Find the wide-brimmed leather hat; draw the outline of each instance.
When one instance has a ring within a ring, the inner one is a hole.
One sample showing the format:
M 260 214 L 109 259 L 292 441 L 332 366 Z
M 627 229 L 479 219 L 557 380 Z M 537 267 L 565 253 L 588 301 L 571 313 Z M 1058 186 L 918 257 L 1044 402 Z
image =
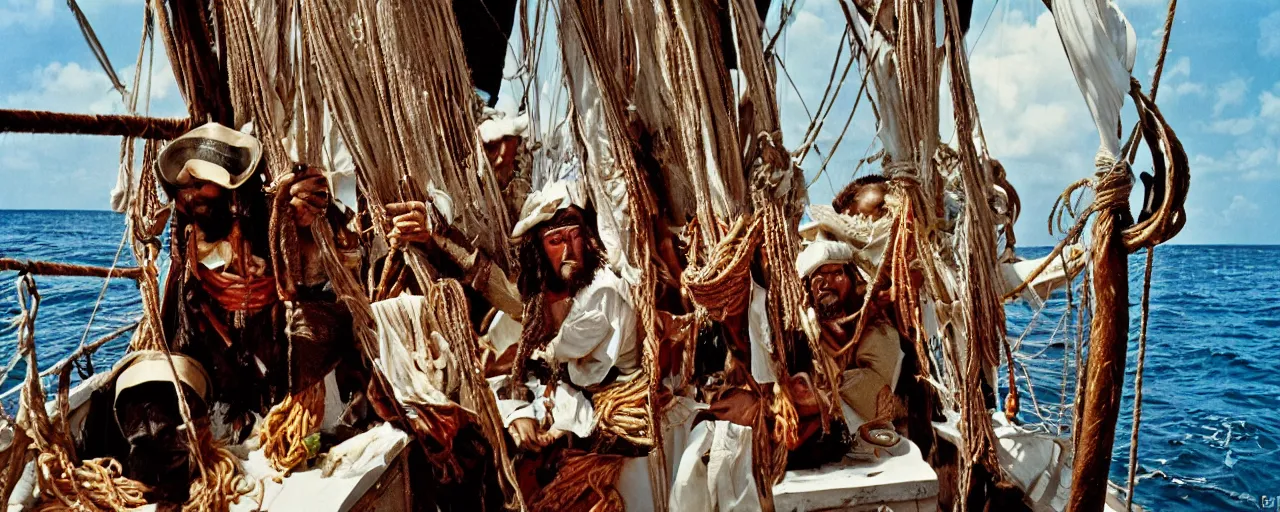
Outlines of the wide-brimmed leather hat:
M 115 385 L 115 400 L 127 389 L 151 382 L 173 382 L 176 373 L 177 380 L 193 391 L 202 400 L 207 399 L 210 389 L 210 379 L 203 367 L 194 359 L 186 355 L 153 350 L 137 350 L 129 353 L 115 365 L 111 378 Z
M 167 183 L 178 186 L 186 185 L 197 179 L 214 183 L 226 189 L 236 189 L 252 177 L 262 155 L 262 145 L 254 136 L 211 122 L 192 130 L 169 143 L 160 153 L 156 163 L 158 176 Z

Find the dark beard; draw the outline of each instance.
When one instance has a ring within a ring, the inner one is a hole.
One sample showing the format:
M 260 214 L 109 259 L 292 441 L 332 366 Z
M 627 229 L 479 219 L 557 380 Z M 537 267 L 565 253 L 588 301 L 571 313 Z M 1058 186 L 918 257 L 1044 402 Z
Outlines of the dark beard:
M 581 268 L 570 278 L 566 280 L 561 274 L 559 269 L 550 269 L 550 262 L 545 262 L 547 269 L 545 273 L 546 280 L 545 285 L 547 291 L 559 293 L 567 292 L 569 296 L 574 296 L 593 281 L 596 273 L 602 267 L 602 260 L 598 252 L 593 250 L 586 250 Z
M 846 317 L 850 314 L 847 301 L 837 301 L 829 305 L 824 305 L 820 303 L 814 305 L 815 311 L 820 321 L 832 321 Z
M 204 233 L 206 241 L 216 241 L 225 239 L 230 232 L 234 220 L 231 213 L 230 198 L 225 197 L 214 200 L 199 200 L 196 204 L 190 205 L 192 222 Z M 203 207 L 199 213 L 193 212 L 199 207 Z

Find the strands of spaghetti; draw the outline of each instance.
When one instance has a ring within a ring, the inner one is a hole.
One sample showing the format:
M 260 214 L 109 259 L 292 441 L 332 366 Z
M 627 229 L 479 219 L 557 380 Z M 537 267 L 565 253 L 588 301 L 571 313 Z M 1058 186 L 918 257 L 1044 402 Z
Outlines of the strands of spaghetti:
M 239 497 L 249 492 L 253 488 L 245 478 L 238 458 L 221 443 L 215 440 L 207 425 L 200 425 L 199 430 L 201 461 L 204 467 L 203 474 L 192 481 L 189 491 L 189 498 L 182 508 L 183 512 L 221 512 L 229 509 L 230 504 L 237 502 Z
M 37 477 L 41 493 L 41 500 L 34 509 L 40 511 L 69 510 L 84 511 L 123 511 L 139 507 L 147 503 L 144 497 L 148 487 L 136 481 L 121 476 L 123 472 L 118 461 L 108 458 L 92 459 L 75 464 L 64 450 L 53 448 L 37 457 Z
M 635 378 L 629 381 L 618 383 L 607 386 L 593 394 L 592 401 L 595 409 L 597 428 L 608 434 L 640 446 L 653 447 L 653 439 L 648 434 L 647 409 L 648 391 L 647 380 L 643 378 Z
M 551 484 L 544 488 L 531 505 L 531 510 L 535 512 L 562 512 L 579 511 L 602 512 L 621 512 L 625 510 L 621 494 L 616 487 L 626 458 L 618 455 L 587 454 L 567 458 L 560 468 L 556 477 Z
M 283 401 L 271 409 L 263 420 L 259 435 L 264 455 L 278 471 L 287 473 L 305 462 L 309 455 L 305 438 L 318 431 L 323 412 L 324 398 L 323 383 L 318 383 L 303 391 L 289 394 Z

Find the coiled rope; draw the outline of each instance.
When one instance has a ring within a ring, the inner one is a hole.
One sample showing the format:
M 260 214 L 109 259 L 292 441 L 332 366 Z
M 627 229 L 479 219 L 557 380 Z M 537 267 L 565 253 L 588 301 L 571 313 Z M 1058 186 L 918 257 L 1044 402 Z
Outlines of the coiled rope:
M 17 281 L 19 312 L 17 320 L 17 352 L 27 358 L 28 366 L 16 422 L 30 440 L 30 448 L 34 450 L 39 496 L 37 510 L 122 511 L 146 504 L 143 494 L 149 490 L 145 485 L 124 477 L 119 463 L 111 459 L 92 459 L 77 464 L 73 443 L 69 436 L 67 419 L 70 414 L 67 394 L 70 382 L 69 365 L 61 372 L 57 406 L 60 425 L 55 426 L 45 407 L 45 392 L 40 380 L 35 344 L 35 325 L 41 299 L 35 282 L 29 274 L 21 274 Z

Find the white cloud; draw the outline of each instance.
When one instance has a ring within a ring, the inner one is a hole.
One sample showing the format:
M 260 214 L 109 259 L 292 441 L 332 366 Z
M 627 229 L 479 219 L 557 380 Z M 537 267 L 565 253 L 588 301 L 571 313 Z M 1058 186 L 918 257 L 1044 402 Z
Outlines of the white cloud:
M 7 0 L 0 3 L 0 29 L 5 29 L 17 26 L 21 26 L 28 29 L 39 28 L 53 19 L 54 0 Z
M 0 97 L 0 106 L 7 108 L 94 114 L 124 113 L 125 109 L 121 96 L 113 87 L 106 73 L 96 67 L 87 67 L 77 63 L 52 62 L 29 72 L 25 78 L 28 88 Z M 176 83 L 166 58 L 158 55 L 156 66 L 152 69 L 150 95 L 153 112 L 157 115 L 180 115 L 186 110 L 181 108 Z M 132 85 L 133 66 L 117 70 L 118 76 L 128 85 Z M 147 92 L 144 80 L 141 90 L 132 92 L 143 94 Z M 146 103 L 144 98 L 140 98 L 138 108 L 143 109 Z
M 1130 7 L 1147 7 L 1167 4 L 1167 0 L 1117 0 L 1117 2 L 1122 9 Z
M 1065 155 L 1082 155 L 1087 162 L 1091 145 L 1096 145 L 1096 134 L 1086 106 L 1075 84 L 1050 13 L 1042 13 L 1030 22 L 1021 11 L 1011 11 L 999 24 L 988 29 L 990 42 L 977 48 L 970 62 L 973 86 L 988 146 L 996 158 L 1011 160 L 1027 170 L 1029 163 L 1051 168 L 1061 166 Z M 1046 174 L 1032 171 L 1014 177 L 1037 186 L 1046 182 Z
M 1259 29 L 1260 33 L 1257 45 L 1258 54 L 1264 57 L 1280 57 L 1280 9 L 1273 12 L 1259 21 Z
M 1189 78 L 1191 73 L 1191 62 L 1189 57 L 1184 56 L 1179 58 L 1164 73 L 1162 80 L 1172 80 L 1180 78 Z
M 1161 91 L 1169 91 L 1165 93 L 1166 96 L 1170 95 L 1178 97 L 1191 95 L 1200 96 L 1204 96 L 1208 94 L 1207 88 L 1202 83 L 1184 82 L 1162 88 Z
M 15 27 L 20 27 L 29 31 L 45 28 L 59 16 L 65 16 L 68 20 L 73 19 L 68 9 L 56 8 L 56 5 L 64 3 L 51 0 L 0 0 L 0 29 L 9 29 Z M 77 3 L 85 13 L 93 20 L 93 15 L 106 9 L 115 8 L 125 5 L 142 5 L 142 0 L 83 0 Z
M 1162 99 L 1174 99 L 1186 96 L 1197 96 L 1201 97 L 1207 95 L 1208 91 L 1204 84 L 1191 80 L 1192 71 L 1191 58 L 1183 56 L 1174 61 L 1163 74 L 1160 90 Z
M 1220 115 L 1228 107 L 1242 104 L 1249 89 L 1249 81 L 1243 78 L 1236 77 L 1221 84 L 1215 89 L 1216 101 L 1214 105 L 1213 114 L 1215 117 Z
M 1280 177 L 1275 174 L 1275 170 L 1280 166 L 1280 151 L 1268 138 L 1258 142 L 1253 140 L 1243 141 L 1234 148 L 1225 150 L 1217 156 L 1200 153 L 1193 154 L 1189 158 L 1193 176 L 1214 176 L 1224 178 L 1237 178 L 1249 181 L 1270 181 Z
M 32 72 L 28 78 L 31 85 L 28 89 L 8 95 L 4 101 L 5 106 L 11 108 L 38 110 L 50 110 L 81 113 L 102 114 L 115 112 L 120 101 L 120 95 L 115 92 L 106 74 L 100 71 L 87 69 L 74 62 L 67 64 L 54 62 Z
M 1270 91 L 1264 91 L 1259 97 L 1259 107 L 1260 105 L 1259 117 L 1270 124 L 1272 131 L 1280 131 L 1280 96 Z M 1280 82 L 1274 89 L 1280 91 Z
M 109 191 L 114 183 L 119 161 L 120 138 L 54 135 L 0 134 L 0 184 L 0 208 L 34 208 L 83 209 L 106 208 Z M 23 73 L 13 73 L 16 91 L 0 96 L 0 108 L 30 109 L 92 114 L 123 113 L 125 109 L 120 96 L 104 73 L 94 65 L 75 63 L 52 62 Z M 184 116 L 186 111 L 166 60 L 162 54 L 157 56 L 152 75 L 151 114 L 158 116 Z M 132 84 L 133 70 L 129 67 L 117 72 L 127 84 Z M 139 109 L 143 109 L 144 101 L 140 99 Z
M 1205 128 L 1207 132 L 1237 136 L 1243 135 L 1252 131 L 1256 123 L 1256 119 L 1249 117 L 1240 118 L 1220 119 L 1208 124 Z
M 1260 211 L 1259 206 L 1242 195 L 1235 195 L 1227 207 L 1221 214 L 1228 223 L 1253 219 L 1257 217 Z

